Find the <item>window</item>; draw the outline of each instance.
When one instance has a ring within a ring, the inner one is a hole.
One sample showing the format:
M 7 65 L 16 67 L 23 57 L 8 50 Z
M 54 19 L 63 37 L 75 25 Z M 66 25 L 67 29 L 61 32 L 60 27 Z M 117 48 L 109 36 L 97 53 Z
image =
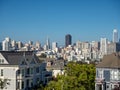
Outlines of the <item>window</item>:
M 110 71 L 108 70 L 104 70 L 104 77 L 106 81 L 110 81 Z
M 22 76 L 24 76 L 24 69 L 22 69 Z
M 0 59 L 0 63 L 4 63 L 4 59 Z
M 112 77 L 116 80 L 117 80 L 117 76 L 118 76 L 117 72 L 115 71 L 113 76 L 115 77 Z
M 29 86 L 29 80 L 30 79 L 26 80 L 26 84 L 28 88 Z
M 30 73 L 30 69 L 28 67 L 27 69 L 27 75 L 31 74 Z
M 20 74 L 20 70 L 18 70 L 18 76 Z
M 111 73 L 111 79 L 113 80 L 117 80 L 118 78 L 118 72 L 116 70 L 112 70 Z
M 102 78 L 102 70 L 98 70 L 98 78 Z
M 36 67 L 36 73 L 39 73 L 39 67 Z
M 1 69 L 1 76 L 3 76 L 3 69 Z
M 17 89 L 20 89 L 20 82 L 17 82 Z
M 24 81 L 22 81 L 22 89 L 24 89 Z
M 31 72 L 29 73 L 33 74 L 33 68 L 31 68 Z
M 33 87 L 33 79 L 31 79 L 30 83 L 31 81 L 31 87 Z

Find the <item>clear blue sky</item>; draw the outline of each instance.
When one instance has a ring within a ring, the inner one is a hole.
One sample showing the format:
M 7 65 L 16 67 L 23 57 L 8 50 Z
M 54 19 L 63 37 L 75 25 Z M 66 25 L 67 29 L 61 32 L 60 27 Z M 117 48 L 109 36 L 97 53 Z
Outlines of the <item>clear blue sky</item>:
M 61 44 L 64 44 L 64 39 L 66 34 L 71 34 L 73 39 L 73 42 L 76 42 L 78 40 L 85 41 L 100 40 L 101 37 L 105 37 L 109 39 L 110 41 L 112 38 L 112 31 L 114 28 L 118 29 L 118 30 L 120 34 L 120 0 L 0 0 L 0 41 L 1 41 L 6 37 L 8 36 L 17 41 L 19 41 L 18 40 L 27 42 L 29 40 L 35 41 L 39 40 L 40 42 L 44 43 L 48 35 L 51 41 L 56 41 Z

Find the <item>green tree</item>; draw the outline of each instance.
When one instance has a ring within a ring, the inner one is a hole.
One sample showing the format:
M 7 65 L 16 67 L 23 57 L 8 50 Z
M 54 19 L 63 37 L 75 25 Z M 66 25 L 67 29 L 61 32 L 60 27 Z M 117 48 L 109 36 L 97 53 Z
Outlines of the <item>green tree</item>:
M 94 88 L 95 84 L 94 82 L 95 80 L 95 65 L 91 64 L 81 64 L 73 62 L 70 62 L 70 64 L 69 62 L 65 68 L 65 74 L 60 76 L 56 76 L 58 77 L 54 80 L 49 82 L 47 86 L 46 86 L 44 90 L 94 90 L 95 86 Z
M 8 79 L 0 79 L 0 89 L 2 89 L 6 86 Z

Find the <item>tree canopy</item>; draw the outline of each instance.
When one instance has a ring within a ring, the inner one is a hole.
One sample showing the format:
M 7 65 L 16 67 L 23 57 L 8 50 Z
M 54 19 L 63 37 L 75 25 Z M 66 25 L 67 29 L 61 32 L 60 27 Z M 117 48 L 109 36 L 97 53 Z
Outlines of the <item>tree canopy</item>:
M 95 86 L 95 65 L 91 64 L 81 64 L 73 62 L 70 62 L 70 64 L 69 62 L 65 68 L 65 74 L 57 77 L 55 80 L 49 82 L 47 86 L 46 86 L 44 90 L 94 90 Z

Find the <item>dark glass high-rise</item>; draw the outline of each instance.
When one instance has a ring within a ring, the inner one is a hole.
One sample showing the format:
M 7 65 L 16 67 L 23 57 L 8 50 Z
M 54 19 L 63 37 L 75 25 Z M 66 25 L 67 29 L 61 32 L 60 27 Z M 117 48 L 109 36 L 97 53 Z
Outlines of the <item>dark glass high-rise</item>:
M 72 36 L 69 34 L 68 33 L 65 37 L 65 47 L 67 47 L 67 46 L 72 44 Z

